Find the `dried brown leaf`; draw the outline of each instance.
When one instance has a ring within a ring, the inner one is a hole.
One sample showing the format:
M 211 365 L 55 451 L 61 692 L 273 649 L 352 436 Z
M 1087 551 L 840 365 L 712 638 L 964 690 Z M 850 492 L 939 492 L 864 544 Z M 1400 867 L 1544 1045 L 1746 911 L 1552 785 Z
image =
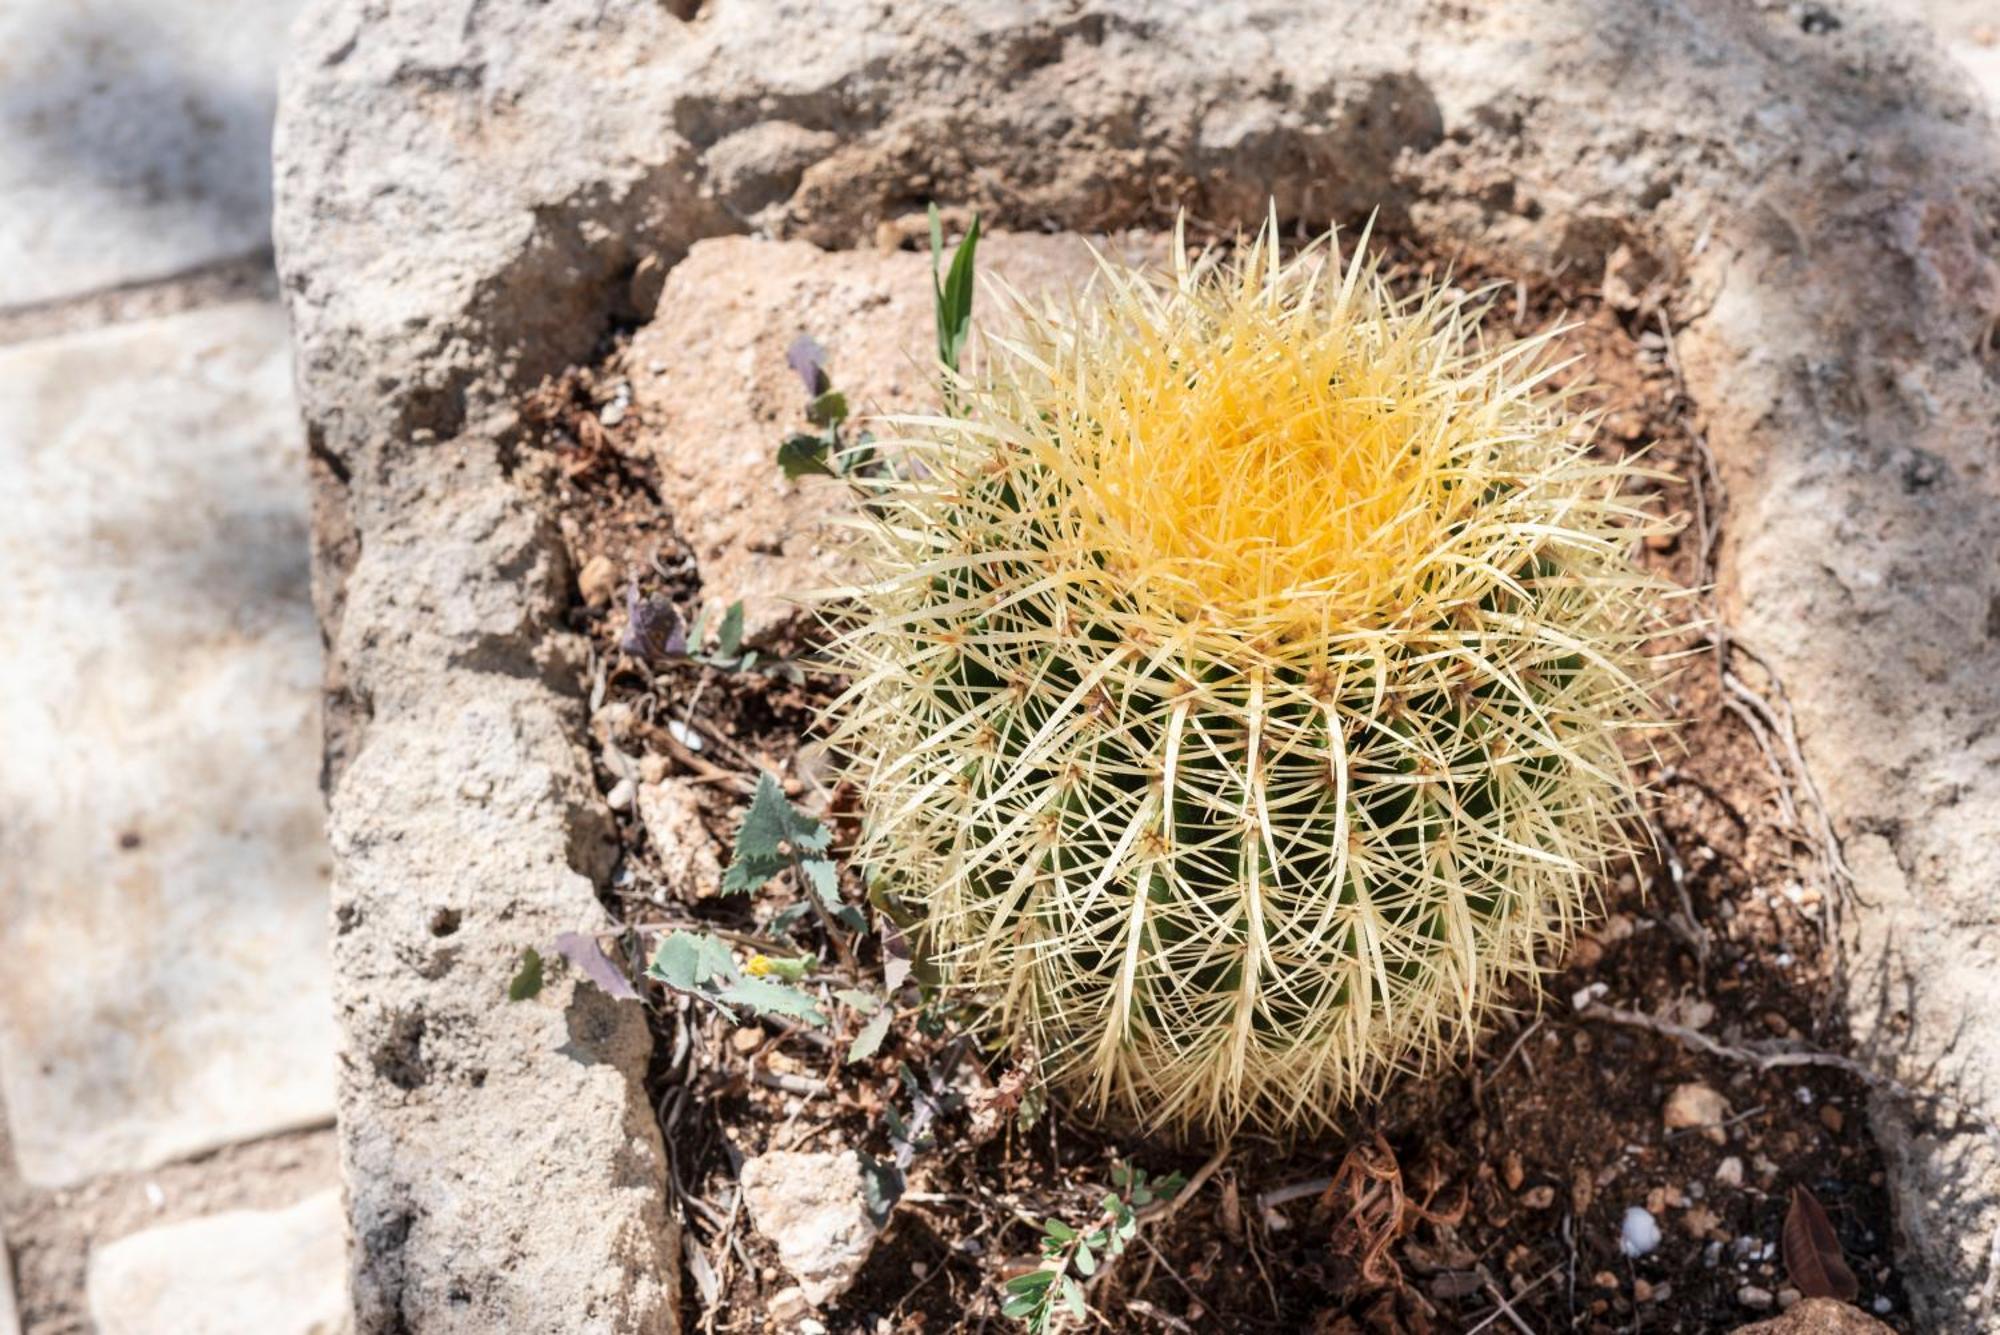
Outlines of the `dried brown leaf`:
M 1846 1263 L 1838 1237 L 1824 1207 L 1807 1187 L 1794 1185 L 1782 1233 L 1782 1254 L 1791 1285 L 1807 1298 L 1824 1297 L 1851 1302 L 1859 1293 L 1856 1277 Z

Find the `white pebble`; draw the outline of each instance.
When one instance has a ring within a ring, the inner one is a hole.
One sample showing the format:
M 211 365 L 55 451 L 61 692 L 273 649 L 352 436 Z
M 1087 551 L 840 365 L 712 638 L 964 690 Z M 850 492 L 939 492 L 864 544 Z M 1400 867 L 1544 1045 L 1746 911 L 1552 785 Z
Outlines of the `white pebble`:
M 1620 1252 L 1628 1258 L 1637 1258 L 1648 1255 L 1657 1248 L 1661 1240 L 1660 1226 L 1654 1216 L 1645 1207 L 1633 1206 L 1626 1210 L 1621 1224 Z

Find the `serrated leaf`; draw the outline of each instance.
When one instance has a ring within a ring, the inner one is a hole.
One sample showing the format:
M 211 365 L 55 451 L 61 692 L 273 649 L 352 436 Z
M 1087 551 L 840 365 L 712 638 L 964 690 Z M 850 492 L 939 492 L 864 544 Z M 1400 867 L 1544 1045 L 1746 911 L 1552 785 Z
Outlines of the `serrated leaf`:
M 743 977 L 719 989 L 716 994 L 716 1000 L 729 1004 L 746 1006 L 761 1014 L 796 1018 L 814 1027 L 825 1027 L 828 1022 L 811 997 L 796 988 L 764 978 Z
M 828 389 L 827 351 L 809 334 L 801 334 L 788 346 L 787 363 L 803 383 L 808 398 L 816 398 Z
M 829 859 L 816 858 L 801 860 L 801 869 L 811 887 L 829 908 L 838 908 L 844 906 L 839 893 L 837 870 L 834 862 Z
M 791 864 L 788 848 L 804 853 L 822 853 L 831 839 L 830 832 L 815 819 L 792 806 L 775 777 L 766 772 L 761 775 L 752 802 L 737 835 L 731 863 L 720 884 L 724 893 L 749 893 Z
M 807 408 L 807 420 L 815 426 L 827 427 L 844 421 L 849 414 L 848 400 L 840 390 L 829 389 L 814 398 Z
M 699 992 L 714 982 L 732 980 L 738 976 L 738 969 L 732 952 L 726 944 L 712 935 L 676 931 L 660 942 L 647 969 L 647 975 L 671 988 L 686 992 Z
M 735 658 L 740 651 L 744 620 L 744 604 L 739 600 L 730 604 L 726 610 L 718 634 L 717 654 L 723 658 Z
M 883 1008 L 870 1018 L 850 1044 L 846 1059 L 848 1064 L 864 1061 L 876 1054 L 887 1035 L 893 1018 L 893 1011 Z
M 543 960 L 538 951 L 530 947 L 522 952 L 520 965 L 508 988 L 507 994 L 510 1002 L 518 1002 L 533 998 L 543 989 Z
M 781 442 L 777 454 L 777 461 L 784 475 L 790 479 L 811 475 L 837 476 L 836 471 L 829 461 L 830 447 L 825 437 L 802 433 L 794 433 Z
M 597 987 L 616 1000 L 639 1000 L 639 995 L 624 971 L 606 955 L 596 937 L 587 934 L 567 932 L 558 935 L 555 940 L 556 951 Z

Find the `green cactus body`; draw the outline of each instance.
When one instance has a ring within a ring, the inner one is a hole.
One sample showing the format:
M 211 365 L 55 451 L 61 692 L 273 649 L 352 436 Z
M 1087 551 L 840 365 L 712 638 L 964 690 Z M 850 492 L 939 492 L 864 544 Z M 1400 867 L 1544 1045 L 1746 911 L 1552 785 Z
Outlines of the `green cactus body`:
M 1629 544 L 1655 523 L 1624 491 L 1640 470 L 1595 459 L 1561 397 L 1543 392 L 1545 339 L 1486 349 L 1464 299 L 1438 291 L 1399 301 L 1359 257 L 1342 270 L 1311 254 L 1283 265 L 1262 239 L 1231 264 L 1177 262 L 1164 278 L 1114 270 L 1066 306 L 1018 309 L 1009 337 L 990 339 L 983 373 L 954 383 L 954 416 L 899 420 L 904 472 L 875 492 L 856 528 L 869 572 L 839 643 L 854 684 L 836 708 L 838 740 L 867 796 L 863 855 L 924 911 L 929 942 L 949 984 L 980 996 L 1000 1037 L 1032 1043 L 1048 1073 L 1093 1109 L 1153 1127 L 1225 1133 L 1246 1122 L 1276 1131 L 1322 1125 L 1398 1071 L 1420 1069 L 1474 1041 L 1483 1017 L 1576 930 L 1605 861 L 1627 851 L 1635 787 L 1621 735 L 1653 725 L 1644 641 L 1658 630 L 1663 587 L 1631 565 Z

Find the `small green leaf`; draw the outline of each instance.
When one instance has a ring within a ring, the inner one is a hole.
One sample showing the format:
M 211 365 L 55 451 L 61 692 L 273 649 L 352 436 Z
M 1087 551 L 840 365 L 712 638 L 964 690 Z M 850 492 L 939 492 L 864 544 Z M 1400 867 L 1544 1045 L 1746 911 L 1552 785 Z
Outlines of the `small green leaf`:
M 1097 1268 L 1097 1258 L 1088 1243 L 1080 1243 L 1073 1255 L 1073 1261 L 1079 1273 L 1085 1276 L 1093 1275 Z
M 872 1015 L 883 1009 L 884 1003 L 882 999 L 874 994 L 857 989 L 847 988 L 836 990 L 833 994 L 834 998 L 864 1016 Z
M 1084 1296 L 1081 1286 L 1074 1277 L 1065 1275 L 1063 1279 L 1061 1288 L 1063 1300 L 1072 1316 L 1078 1320 L 1084 1319 L 1087 1313 Z
M 980 234 L 980 219 L 975 215 L 964 237 L 954 252 L 949 270 L 940 276 L 943 246 L 942 219 L 934 201 L 929 207 L 928 217 L 939 356 L 942 363 L 955 371 L 959 366 L 959 357 L 968 336 L 972 311 L 974 254 Z
M 1043 1296 L 1039 1293 L 1018 1293 L 1006 1299 L 1001 1308 L 1002 1315 L 1011 1318 L 1024 1318 L 1032 1315 L 1041 1304 Z
M 803 433 L 797 433 L 787 437 L 780 445 L 777 454 L 777 461 L 784 475 L 791 479 L 809 475 L 837 476 L 836 471 L 829 462 L 829 445 L 824 437 Z
M 942 284 L 935 292 L 940 360 L 954 371 L 959 370 L 960 356 L 969 337 L 974 295 L 974 257 L 980 234 L 980 219 L 975 215 L 956 249 Z M 934 269 L 934 287 L 937 282 Z
M 866 1060 L 878 1051 L 887 1035 L 894 1013 L 885 1007 L 873 1016 L 854 1038 L 847 1053 L 846 1062 L 850 1064 Z
M 717 653 L 721 658 L 735 658 L 739 652 L 744 623 L 744 605 L 739 600 L 730 604 L 726 611 L 719 631 Z
M 838 908 L 842 906 L 835 863 L 831 859 L 817 858 L 801 860 L 801 868 L 809 883 L 826 905 L 831 908 Z
M 790 864 L 792 851 L 804 853 L 822 853 L 831 841 L 831 833 L 817 820 L 793 807 L 776 779 L 767 772 L 761 775 L 750 807 L 737 834 L 732 860 L 721 881 L 723 893 L 745 893 L 752 892 Z
M 807 407 L 807 419 L 814 425 L 824 427 L 831 426 L 844 421 L 849 414 L 849 407 L 845 394 L 838 390 L 830 389 L 815 397 Z
M 885 1225 L 893 1208 L 903 1193 L 906 1184 L 903 1172 L 893 1161 L 876 1159 L 865 1154 L 860 1157 L 862 1170 L 865 1208 L 878 1227 Z
M 507 994 L 510 1002 L 517 1002 L 533 998 L 543 989 L 543 959 L 536 949 L 529 947 L 523 951 L 518 971 L 510 983 Z
M 647 975 L 671 988 L 686 992 L 700 991 L 716 980 L 732 980 L 739 974 L 734 957 L 726 943 L 711 935 L 677 931 L 661 941 L 647 970 Z
M 1051 1218 L 1045 1221 L 1044 1228 L 1046 1235 L 1060 1243 L 1067 1243 L 1074 1240 L 1077 1236 L 1076 1231 L 1061 1220 Z
M 1049 1287 L 1056 1280 L 1056 1272 L 1043 1268 L 1039 1268 L 1013 1277 L 1005 1282 L 1005 1288 L 1011 1293 L 1039 1293 Z
M 716 999 L 725 1003 L 746 1006 L 760 1014 L 781 1016 L 799 1019 L 813 1027 L 825 1027 L 828 1022 L 811 997 L 792 987 L 763 978 L 745 977 L 736 980 L 716 993 Z

